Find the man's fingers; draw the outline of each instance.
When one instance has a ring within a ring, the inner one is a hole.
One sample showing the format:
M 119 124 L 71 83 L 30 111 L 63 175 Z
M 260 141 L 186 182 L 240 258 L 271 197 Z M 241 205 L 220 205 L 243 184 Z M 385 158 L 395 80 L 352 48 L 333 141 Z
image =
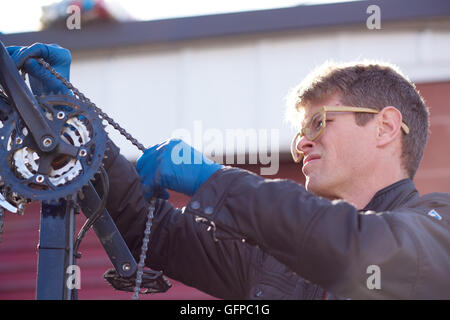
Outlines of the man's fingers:
M 51 73 L 46 69 L 42 66 L 39 63 L 36 59 L 32 58 L 28 59 L 27 59 L 23 65 L 23 67 L 28 74 L 41 80 L 44 80 L 48 78 L 48 77 Z
M 19 50 L 23 48 L 22 46 L 8 46 L 10 47 L 6 47 L 7 52 L 12 56 L 16 54 Z
M 142 183 L 145 185 L 153 187 L 154 183 L 155 176 L 156 172 L 156 166 L 155 164 L 151 164 L 144 167 L 142 170 L 138 171 L 139 176 Z
M 144 197 L 148 200 L 149 200 L 154 196 L 161 199 L 167 200 L 170 198 L 170 194 L 166 189 L 160 188 L 152 189 L 148 188 L 144 188 Z
M 166 200 L 168 200 L 170 197 L 170 195 L 168 191 L 164 189 L 161 190 L 163 191 L 158 191 L 155 195 L 159 198 Z
M 18 69 L 22 68 L 27 60 L 32 57 L 37 58 L 42 58 L 47 61 L 49 60 L 50 56 L 50 54 L 47 46 L 43 44 L 39 43 L 37 43 L 28 47 L 24 47 L 20 49 L 17 53 L 17 57 L 15 58 L 15 62 Z
M 145 150 L 141 157 L 138 160 L 135 167 L 138 172 L 140 172 L 149 161 L 154 161 L 152 160 L 153 156 L 156 160 L 156 155 L 155 153 L 159 145 L 160 144 L 157 144 Z
M 135 167 L 138 172 L 140 172 L 145 164 L 148 152 L 149 149 L 148 149 L 144 151 L 144 152 L 139 158 L 136 163 Z

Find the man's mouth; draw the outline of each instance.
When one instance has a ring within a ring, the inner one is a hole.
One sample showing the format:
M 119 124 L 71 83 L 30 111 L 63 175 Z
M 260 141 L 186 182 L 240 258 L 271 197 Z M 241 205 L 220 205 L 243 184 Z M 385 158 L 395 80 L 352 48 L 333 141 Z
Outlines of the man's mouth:
M 311 155 L 306 156 L 303 161 L 303 166 L 304 166 L 308 163 L 312 161 L 317 160 L 321 158 L 319 155 L 313 154 L 309 154 Z

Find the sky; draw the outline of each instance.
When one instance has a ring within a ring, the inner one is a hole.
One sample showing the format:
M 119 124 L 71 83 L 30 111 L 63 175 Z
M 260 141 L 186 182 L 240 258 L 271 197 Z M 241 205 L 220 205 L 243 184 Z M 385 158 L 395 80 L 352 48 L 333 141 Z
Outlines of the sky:
M 256 10 L 293 6 L 301 4 L 313 4 L 349 1 L 354 0 L 157 0 L 103 0 L 109 2 L 114 2 L 120 6 L 137 20 L 152 20 L 172 18 L 186 16 L 202 15 L 232 12 Z M 34 31 L 38 31 L 40 28 L 41 7 L 55 2 L 55 0 L 0 0 L 2 7 L 0 11 L 0 32 L 5 33 L 14 33 Z

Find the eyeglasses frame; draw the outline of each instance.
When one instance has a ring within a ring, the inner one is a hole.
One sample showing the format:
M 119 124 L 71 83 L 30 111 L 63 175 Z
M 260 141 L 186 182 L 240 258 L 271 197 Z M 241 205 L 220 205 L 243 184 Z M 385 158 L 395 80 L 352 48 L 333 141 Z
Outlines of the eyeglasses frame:
M 351 112 L 368 113 L 377 114 L 381 111 L 371 108 L 367 108 L 348 106 L 323 106 L 317 111 L 309 117 L 307 121 L 305 126 L 301 128 L 299 132 L 293 137 L 291 144 L 291 154 L 293 158 L 294 162 L 298 163 L 302 161 L 303 155 L 296 160 L 296 157 L 294 152 L 303 154 L 303 152 L 299 151 L 295 145 L 295 152 L 293 146 L 295 142 L 298 137 L 306 136 L 309 141 L 313 141 L 317 139 L 323 132 L 326 126 L 326 116 L 327 112 Z M 324 122 L 321 128 L 315 137 L 311 138 L 306 135 L 305 129 L 314 116 L 318 114 L 318 113 L 322 113 L 323 118 Z M 405 134 L 409 134 L 409 127 L 402 120 L 401 128 Z

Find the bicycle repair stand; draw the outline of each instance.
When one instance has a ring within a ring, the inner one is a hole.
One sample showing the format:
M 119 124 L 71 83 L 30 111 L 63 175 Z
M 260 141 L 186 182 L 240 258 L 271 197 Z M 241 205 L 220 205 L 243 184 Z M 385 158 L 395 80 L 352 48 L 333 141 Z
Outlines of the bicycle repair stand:
M 59 205 L 42 204 L 40 227 L 38 270 L 36 296 L 37 300 L 70 300 L 75 297 L 74 292 L 77 288 L 77 272 L 75 254 L 73 248 L 75 229 L 75 220 L 76 208 L 66 202 Z M 137 264 L 107 210 L 106 208 L 93 226 L 93 228 L 115 269 L 122 277 L 129 278 L 137 271 Z M 84 188 L 84 199 L 80 202 L 82 211 L 88 219 L 91 215 L 93 208 L 97 208 L 100 202 L 100 198 L 91 183 L 88 188 Z

